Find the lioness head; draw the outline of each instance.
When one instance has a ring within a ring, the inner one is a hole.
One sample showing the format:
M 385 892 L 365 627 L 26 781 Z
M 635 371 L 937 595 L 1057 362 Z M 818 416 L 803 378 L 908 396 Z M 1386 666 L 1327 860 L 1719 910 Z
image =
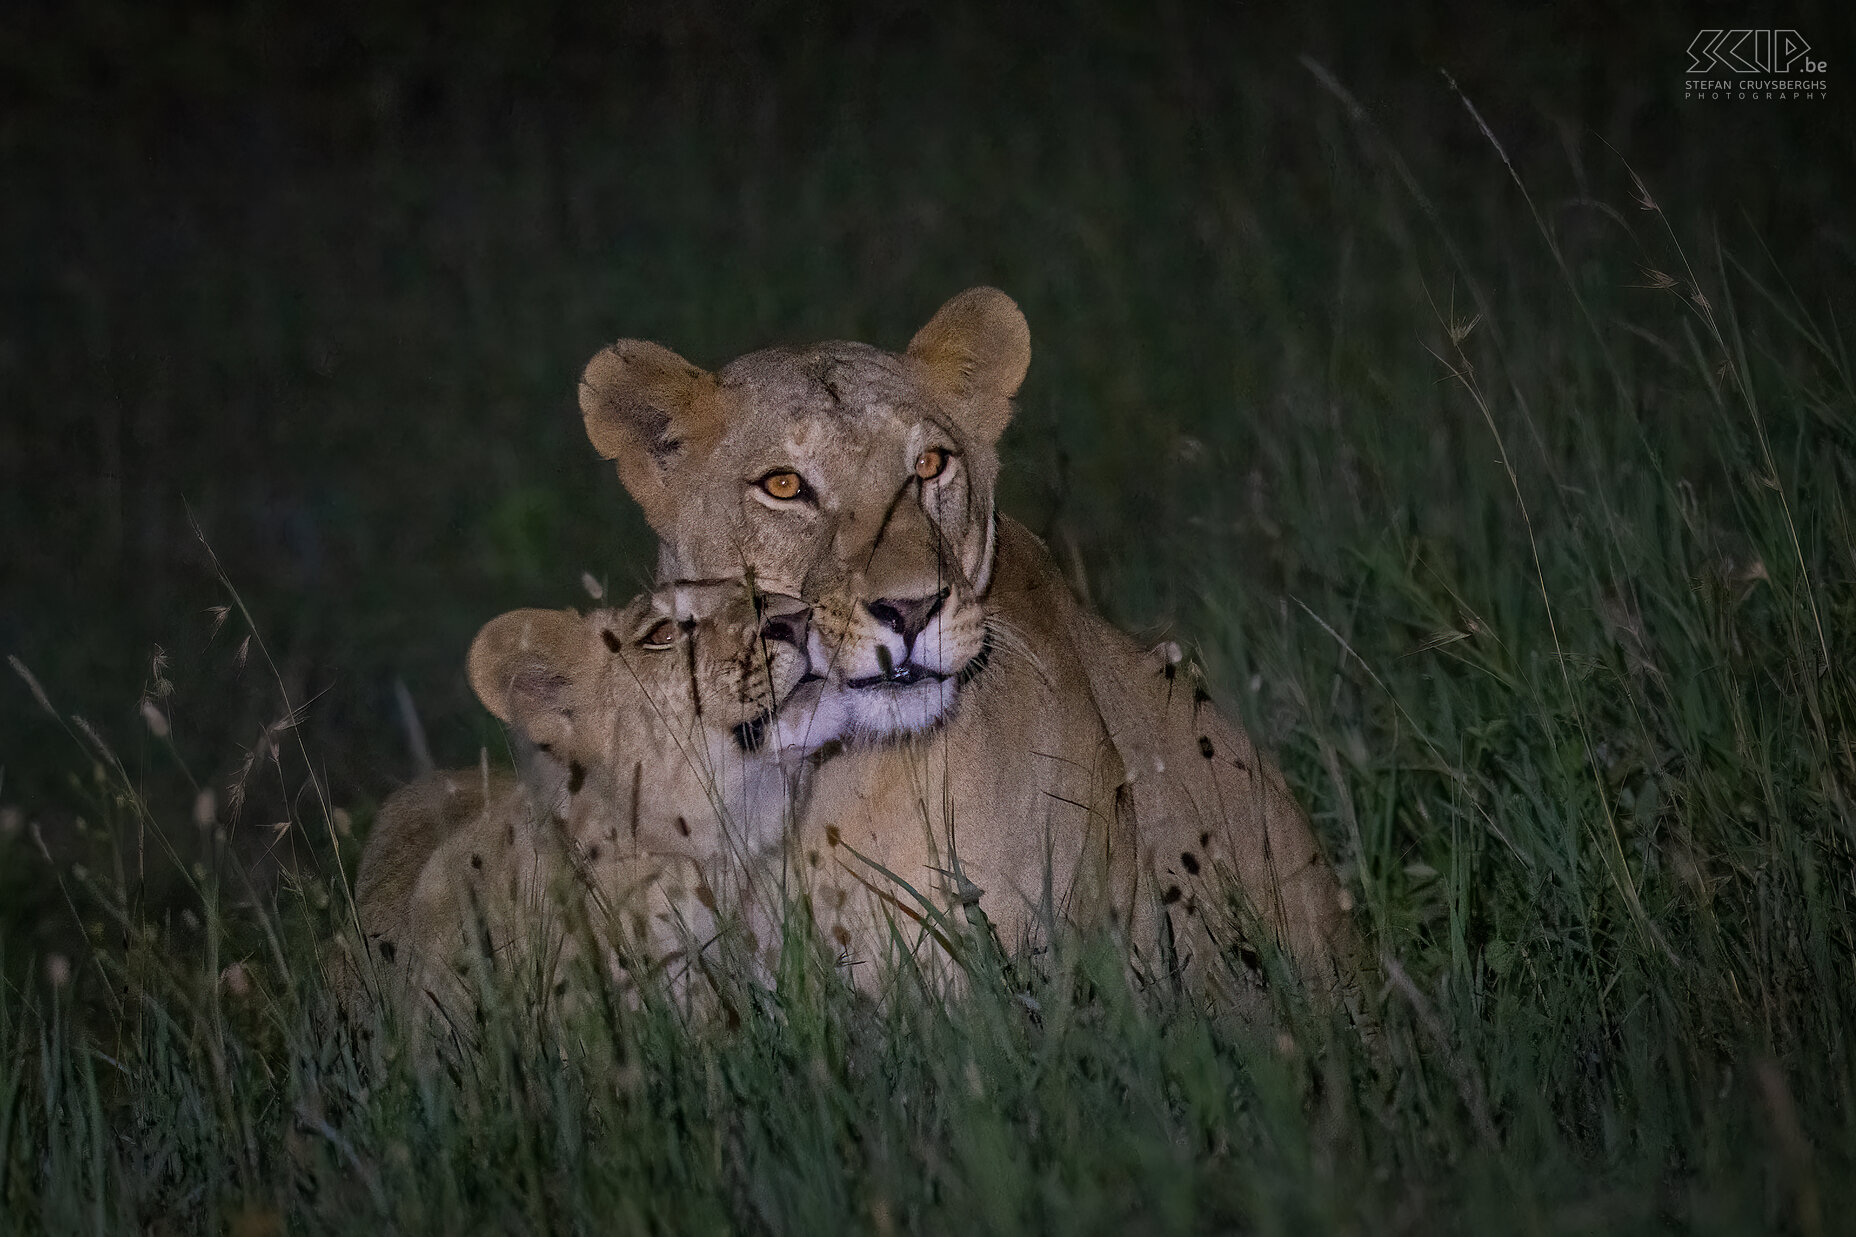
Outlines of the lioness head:
M 773 770 L 834 736 L 822 730 L 812 743 L 809 710 L 792 701 L 808 674 L 806 606 L 792 599 L 751 593 L 739 582 L 664 587 L 621 608 L 593 612 L 517 610 L 489 622 L 469 651 L 469 681 L 486 707 L 531 742 L 542 757 L 528 779 L 582 844 L 671 849 L 719 817 L 756 814 L 755 805 L 730 801 L 746 793 L 779 794 L 778 789 L 743 787 L 743 771 Z
M 875 736 L 927 729 L 950 709 L 961 678 L 987 645 L 983 604 L 995 547 L 996 445 L 1029 362 L 1029 330 L 1014 301 L 994 288 L 974 288 L 946 303 L 900 355 L 851 341 L 755 351 L 710 374 L 656 344 L 626 339 L 601 352 L 587 366 L 579 394 L 591 442 L 608 458 L 660 537 L 664 578 L 750 577 L 759 587 L 802 596 L 813 604 L 812 646 L 842 733 Z

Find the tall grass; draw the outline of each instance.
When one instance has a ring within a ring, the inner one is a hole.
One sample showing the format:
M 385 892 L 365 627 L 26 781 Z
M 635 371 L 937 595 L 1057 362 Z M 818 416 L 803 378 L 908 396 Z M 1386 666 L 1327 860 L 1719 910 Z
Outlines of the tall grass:
M 656 335 L 706 363 L 770 338 L 839 333 L 896 343 L 946 292 L 987 277 L 1025 303 L 1039 356 L 1006 450 L 1006 506 L 1046 534 L 1092 602 L 1128 628 L 1163 629 L 1202 658 L 1223 702 L 1273 746 L 1340 869 L 1379 959 L 1376 1041 L 1289 1006 L 1281 1028 L 1250 1028 L 1120 987 L 1115 960 L 1085 951 L 949 1006 L 898 967 L 880 1004 L 853 997 L 802 956 L 739 1019 L 689 1022 L 666 1004 L 552 1027 L 496 1018 L 452 1071 L 422 1071 L 395 1026 L 358 1039 L 330 1022 L 320 949 L 340 931 L 355 842 L 331 801 L 303 673 L 239 646 L 258 626 L 237 604 L 196 662 L 216 708 L 263 737 L 247 752 L 197 754 L 183 731 L 206 708 L 179 671 L 156 666 L 143 693 L 168 733 L 124 707 L 118 727 L 71 720 L 54 676 L 18 696 L 75 755 L 63 800 L 27 803 L 0 834 L 0 886 L 33 920 L 9 918 L 0 1019 L 0 1217 L 16 1231 L 1240 1231 L 1839 1232 L 1856 1202 L 1856 675 L 1856 396 L 1838 300 L 1848 267 L 1798 265 L 1794 239 L 1707 217 L 1597 143 L 1559 163 L 1436 83 L 1419 145 L 1319 61 L 1258 97 L 1200 92 L 1193 139 L 1150 126 L 1149 103 L 1083 91 L 1089 59 L 1055 48 L 1037 85 L 1074 104 L 1083 144 L 918 144 L 890 189 L 859 180 L 857 157 L 900 128 L 876 93 L 838 117 L 797 174 L 753 163 L 728 196 L 707 163 L 668 177 L 653 257 L 602 261 L 596 209 L 622 172 L 594 165 L 562 183 L 488 148 L 456 173 L 492 219 L 527 219 L 525 185 L 568 183 L 554 234 L 458 235 L 463 319 L 415 318 L 411 331 L 456 327 L 509 356 L 507 390 L 568 391 L 575 362 L 616 332 Z M 501 466 L 494 527 L 470 524 L 513 569 L 472 567 L 471 599 L 574 579 L 593 553 L 586 531 L 525 541 L 601 511 L 570 478 L 533 521 L 509 508 L 536 480 Z M 553 273 L 520 286 L 587 346 L 532 339 L 492 293 L 498 261 L 529 255 Z M 436 618 L 429 657 L 459 660 L 477 612 L 413 568 Z M 723 273 L 704 236 L 722 198 L 752 228 Z M 519 454 L 530 421 L 502 411 L 470 424 Z M 544 459 L 580 446 L 559 426 L 535 433 Z M 644 555 L 632 524 L 611 568 L 621 578 Z M 33 830 L 70 802 L 85 831 Z M 221 687 L 235 657 L 250 671 L 237 698 Z M 693 158 L 667 139 L 651 169 Z

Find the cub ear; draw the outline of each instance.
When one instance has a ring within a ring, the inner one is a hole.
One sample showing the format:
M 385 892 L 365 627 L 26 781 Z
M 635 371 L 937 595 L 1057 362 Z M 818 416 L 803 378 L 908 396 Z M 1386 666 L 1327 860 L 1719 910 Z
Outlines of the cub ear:
M 964 429 L 987 444 L 995 443 L 1013 414 L 1010 401 L 1022 382 L 1030 362 L 1030 338 L 1027 323 L 1015 302 L 1001 290 L 985 286 L 968 289 L 947 302 L 913 338 L 906 354 L 919 364 L 928 381 L 958 404 Z
M 585 673 L 587 622 L 573 610 L 523 609 L 504 614 L 485 625 L 474 639 L 468 657 L 468 678 L 480 701 L 499 719 L 521 730 L 536 744 L 548 748 L 572 738 L 572 691 L 575 675 Z
M 603 457 L 614 460 L 622 483 L 643 509 L 648 522 L 660 535 L 667 535 L 677 506 L 673 481 L 680 468 L 704 454 L 721 427 L 714 377 L 659 344 L 636 340 L 621 340 L 597 354 L 586 366 L 579 388 L 579 401 L 589 439 Z

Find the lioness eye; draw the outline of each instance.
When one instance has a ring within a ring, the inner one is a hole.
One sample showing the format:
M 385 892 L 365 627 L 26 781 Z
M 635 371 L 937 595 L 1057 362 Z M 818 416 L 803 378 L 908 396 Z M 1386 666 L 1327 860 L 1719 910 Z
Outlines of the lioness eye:
M 948 452 L 940 448 L 930 448 L 921 452 L 914 464 L 914 474 L 922 480 L 932 480 L 940 476 L 945 469 L 949 458 Z
M 788 470 L 779 470 L 765 475 L 758 483 L 759 487 L 770 496 L 778 500 L 787 501 L 798 497 L 807 489 L 803 480 L 796 472 Z
M 673 620 L 666 618 L 655 624 L 645 636 L 642 642 L 642 647 L 649 650 L 663 650 L 674 646 L 677 630 L 677 626 Z

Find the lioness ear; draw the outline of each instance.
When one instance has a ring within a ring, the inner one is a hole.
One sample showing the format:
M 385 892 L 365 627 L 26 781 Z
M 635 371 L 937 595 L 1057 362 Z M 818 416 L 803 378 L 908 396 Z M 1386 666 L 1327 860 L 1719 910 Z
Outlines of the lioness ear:
M 468 678 L 480 701 L 499 719 L 522 730 L 535 743 L 548 748 L 572 737 L 572 688 L 575 675 L 583 672 L 587 637 L 586 621 L 573 610 L 523 609 L 504 614 L 482 627 L 468 654 Z
M 927 379 L 958 405 L 964 429 L 989 445 L 996 442 L 1012 415 L 1010 400 L 1022 382 L 1030 362 L 1030 338 L 1027 323 L 1015 302 L 1000 290 L 985 286 L 968 289 L 947 302 L 911 341 L 906 354 L 920 364 Z
M 672 479 L 687 462 L 703 454 L 721 426 L 714 377 L 659 344 L 623 339 L 598 353 L 588 364 L 581 379 L 579 399 L 588 437 L 602 456 L 615 461 L 621 481 L 643 509 L 648 522 L 661 535 L 667 535 L 674 510 Z

